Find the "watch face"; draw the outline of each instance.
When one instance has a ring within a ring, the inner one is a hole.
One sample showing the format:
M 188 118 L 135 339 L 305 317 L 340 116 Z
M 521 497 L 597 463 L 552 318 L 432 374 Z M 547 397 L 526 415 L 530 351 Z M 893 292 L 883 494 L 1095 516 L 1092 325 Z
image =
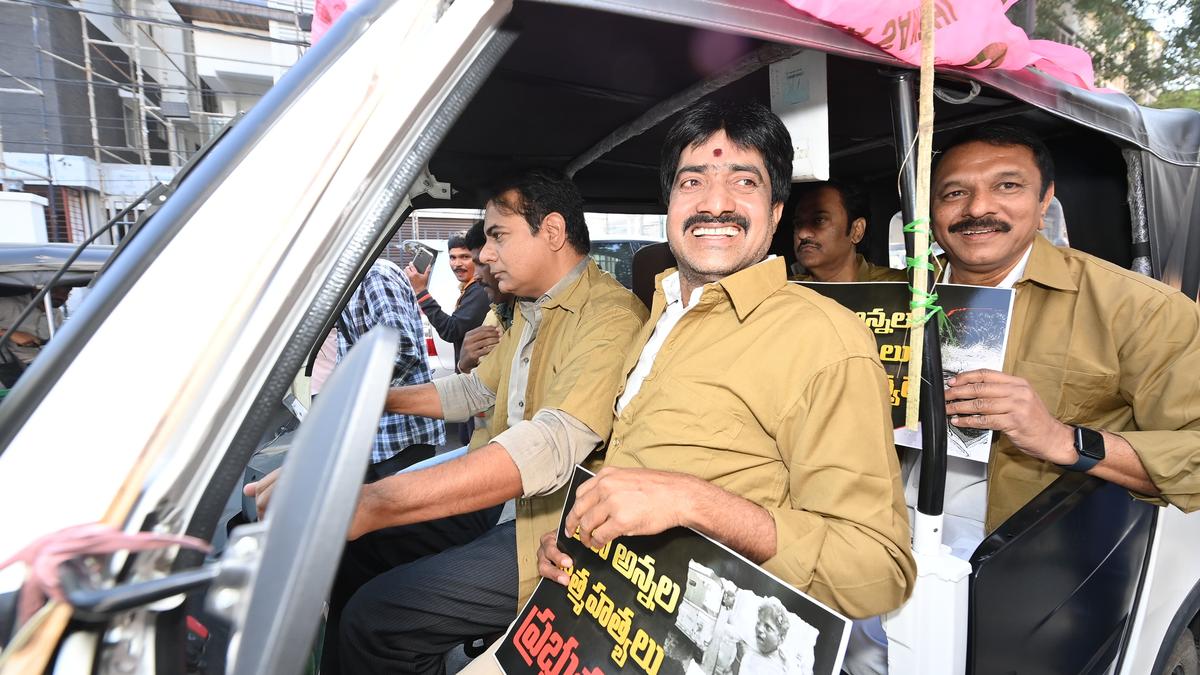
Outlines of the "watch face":
M 1085 427 L 1075 427 L 1075 448 L 1079 454 L 1088 457 L 1098 460 L 1104 459 L 1105 455 L 1105 447 L 1103 437 L 1099 432 Z

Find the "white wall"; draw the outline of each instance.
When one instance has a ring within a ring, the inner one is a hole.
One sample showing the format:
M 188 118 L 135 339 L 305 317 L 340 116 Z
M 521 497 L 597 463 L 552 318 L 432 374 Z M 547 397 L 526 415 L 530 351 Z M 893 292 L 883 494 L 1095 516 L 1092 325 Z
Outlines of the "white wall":
M 0 242 L 9 243 L 45 243 L 48 241 L 44 210 L 48 203 L 47 199 L 29 193 L 0 191 Z

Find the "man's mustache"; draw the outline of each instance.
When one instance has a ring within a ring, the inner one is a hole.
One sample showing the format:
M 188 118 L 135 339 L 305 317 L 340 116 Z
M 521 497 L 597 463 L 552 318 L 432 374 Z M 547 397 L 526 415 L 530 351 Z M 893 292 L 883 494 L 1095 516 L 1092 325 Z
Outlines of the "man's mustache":
M 948 228 L 949 233 L 958 233 L 968 229 L 977 229 L 983 227 L 991 227 L 1003 232 L 1009 232 L 1013 227 L 1008 223 L 995 217 L 969 218 L 962 219 Z
M 797 250 L 805 246 L 812 246 L 815 248 L 820 249 L 821 245 L 815 240 L 805 238 L 800 240 L 796 246 Z
M 693 227 L 702 224 L 734 224 L 740 226 L 744 231 L 748 231 L 750 226 L 748 219 L 743 215 L 735 213 L 729 213 L 716 216 L 709 214 L 695 214 L 687 218 L 683 224 L 682 231 L 685 233 Z

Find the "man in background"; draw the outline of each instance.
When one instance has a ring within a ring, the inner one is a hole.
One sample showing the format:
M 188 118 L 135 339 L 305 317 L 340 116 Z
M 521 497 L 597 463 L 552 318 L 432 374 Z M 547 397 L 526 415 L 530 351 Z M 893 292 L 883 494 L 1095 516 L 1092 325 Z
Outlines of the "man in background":
M 41 300 L 18 326 L 17 320 L 27 305 L 32 301 L 34 294 L 23 294 L 15 296 L 0 297 L 0 337 L 11 334 L 0 352 L 0 385 L 9 387 L 13 386 L 25 368 L 40 352 L 42 346 L 50 339 L 49 316 Z M 56 326 L 61 324 L 63 318 L 60 308 L 66 303 L 71 287 L 59 286 L 49 291 Z
M 479 221 L 468 230 L 465 236 L 466 244 L 471 252 L 475 266 L 476 277 L 486 290 L 491 306 L 481 326 L 471 330 L 465 335 L 462 352 L 456 365 L 460 373 L 467 374 L 474 369 L 482 358 L 493 351 L 503 335 L 512 325 L 516 302 L 515 296 L 500 289 L 496 277 L 491 273 L 490 266 L 480 260 L 480 253 L 486 243 L 483 221 Z M 487 429 L 493 409 L 489 409 L 473 417 L 474 428 L 467 447 L 474 448 L 484 446 L 490 439 Z
M 455 363 L 459 360 L 464 338 L 467 332 L 480 326 L 489 308 L 488 296 L 483 285 L 477 281 L 472 254 L 466 243 L 463 232 L 451 236 L 447 243 L 449 265 L 460 285 L 460 295 L 451 314 L 447 314 L 428 291 L 428 284 L 432 269 L 432 264 L 423 274 L 410 265 L 404 270 L 417 296 L 417 302 L 431 325 L 442 339 L 453 344 Z
M 379 259 L 372 266 L 338 318 L 337 361 L 341 362 L 354 344 L 376 325 L 391 326 L 399 331 L 400 341 L 394 363 L 391 386 L 417 385 L 432 382 L 424 346 L 424 334 L 414 292 L 406 277 L 396 265 L 385 259 Z M 381 418 L 372 449 L 367 481 L 374 481 L 391 475 L 419 461 L 433 457 L 436 447 L 445 441 L 443 421 L 425 417 L 385 412 Z
M 864 237 L 867 230 L 869 214 L 869 203 L 865 189 L 861 186 L 837 181 L 824 181 L 797 185 L 798 197 L 793 219 L 793 243 L 798 262 L 808 273 L 794 276 L 792 280 L 831 282 L 906 281 L 904 271 L 873 265 L 857 252 L 856 246 Z
M 485 317 L 481 326 L 469 331 L 464 338 L 462 351 L 457 362 L 458 371 L 465 374 L 471 372 L 481 359 L 493 350 L 503 334 L 512 324 L 516 301 L 514 296 L 501 290 L 498 282 L 487 264 L 480 261 L 479 256 L 486 242 L 484 224 L 481 220 L 471 227 L 464 236 L 465 242 L 472 254 L 476 278 L 486 291 L 491 306 Z

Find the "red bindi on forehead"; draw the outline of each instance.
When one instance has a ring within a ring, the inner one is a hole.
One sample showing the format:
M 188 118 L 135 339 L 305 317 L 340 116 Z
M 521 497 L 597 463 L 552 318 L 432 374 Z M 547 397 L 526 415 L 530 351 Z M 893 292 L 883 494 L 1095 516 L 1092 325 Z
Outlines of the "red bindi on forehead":
M 716 157 L 720 157 L 724 151 L 720 148 L 715 148 L 713 151 L 713 156 Z

